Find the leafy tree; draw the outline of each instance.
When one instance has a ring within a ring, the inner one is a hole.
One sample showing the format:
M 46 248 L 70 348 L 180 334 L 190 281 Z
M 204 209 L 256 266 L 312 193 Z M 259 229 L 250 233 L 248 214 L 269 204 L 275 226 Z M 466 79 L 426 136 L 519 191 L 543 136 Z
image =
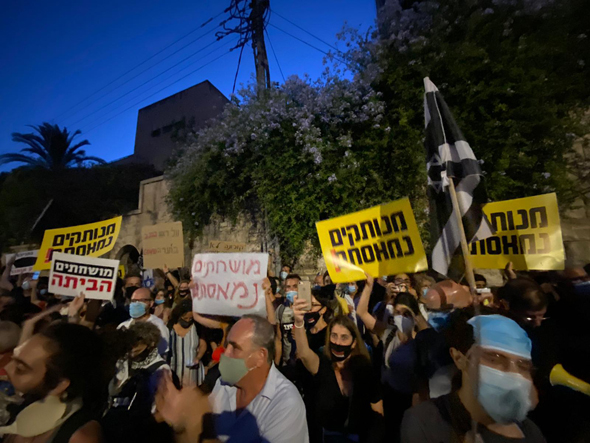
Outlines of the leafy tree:
M 397 145 L 409 128 L 398 122 L 399 131 L 392 131 L 384 114 L 384 104 L 372 88 L 361 80 L 347 80 L 327 72 L 319 81 L 294 77 L 258 97 L 253 86 L 241 91 L 241 100 L 234 99 L 217 123 L 199 133 L 193 142 L 186 147 L 176 166 L 166 172 L 172 183 L 169 197 L 175 215 L 193 235 L 198 235 L 214 214 L 232 218 L 247 211 L 255 217 L 265 213 L 272 232 L 278 237 L 284 261 L 301 255 L 310 239 L 318 249 L 315 221 L 347 213 L 408 195 L 417 203 L 424 177 L 420 173 L 421 158 L 414 155 L 419 137 L 409 151 Z
M 182 158 L 167 173 L 172 185 L 169 197 L 174 214 L 194 236 L 216 215 L 235 218 L 240 213 L 266 214 L 271 230 L 279 239 L 283 260 L 299 256 L 310 238 L 317 247 L 315 221 L 347 213 L 404 196 L 410 197 L 420 225 L 425 222 L 425 174 L 423 146 L 423 77 L 428 76 L 438 85 L 481 163 L 492 201 L 556 191 L 561 202 L 568 205 L 580 192 L 568 177 L 565 157 L 576 137 L 587 133 L 580 117 L 589 106 L 590 88 L 585 69 L 588 59 L 586 11 L 583 0 L 542 1 L 524 0 L 474 0 L 388 1 L 382 11 L 376 31 L 366 36 L 349 30 L 343 34 L 348 50 L 342 55 L 348 75 L 332 68 L 317 82 L 294 77 L 257 98 L 252 87 L 241 92 L 241 99 L 234 98 L 218 122 L 198 134 L 183 150 Z
M 15 162 L 23 163 L 31 167 L 39 167 L 54 171 L 60 171 L 66 168 L 83 165 L 85 163 L 94 163 L 105 164 L 104 160 L 97 157 L 87 156 L 82 147 L 90 144 L 87 139 L 73 145 L 74 138 L 82 132 L 78 130 L 71 134 L 66 128 L 60 129 L 58 125 L 52 125 L 46 122 L 38 126 L 30 126 L 39 134 L 31 133 L 26 134 L 18 133 L 12 133 L 12 141 L 27 144 L 28 148 L 23 148 L 20 153 L 11 153 L 0 155 L 0 165 Z
M 102 165 L 91 167 L 69 168 L 58 174 L 44 168 L 18 168 L 9 173 L 3 174 L 0 183 L 0 243 L 3 248 L 24 242 L 40 242 L 46 229 L 56 228 L 94 222 L 126 213 L 137 208 L 137 199 L 140 181 L 157 175 L 152 166 L 133 164 L 131 165 Z M 52 202 L 33 230 L 33 226 L 51 200 Z
M 381 13 L 379 32 L 368 38 L 352 33 L 353 49 L 347 55 L 349 62 L 370 78 L 375 89 L 381 92 L 394 119 L 407 119 L 411 127 L 421 130 L 423 119 L 421 104 L 423 91 L 422 78 L 428 75 L 440 89 L 477 156 L 481 160 L 489 196 L 494 201 L 556 191 L 565 207 L 584 191 L 569 179 L 566 154 L 570 153 L 575 139 L 588 133 L 588 125 L 581 119 L 590 105 L 590 85 L 587 74 L 590 51 L 587 34 L 586 3 L 580 0 L 458 0 L 401 2 L 389 0 Z

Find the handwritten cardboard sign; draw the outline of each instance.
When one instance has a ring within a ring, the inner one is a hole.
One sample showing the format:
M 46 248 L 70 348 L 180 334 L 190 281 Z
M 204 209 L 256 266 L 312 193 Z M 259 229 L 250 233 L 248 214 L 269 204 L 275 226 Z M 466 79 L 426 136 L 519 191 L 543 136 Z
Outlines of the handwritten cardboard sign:
M 231 242 L 227 241 L 210 240 L 208 245 L 207 252 L 223 252 L 227 253 L 234 252 L 240 252 L 244 251 L 247 245 L 246 243 Z
M 565 254 L 562 237 L 557 198 L 556 193 L 548 194 L 497 202 L 488 203 L 482 208 L 496 231 L 496 235 L 471 244 L 471 255 L 474 266 L 478 268 L 502 269 L 511 261 L 516 270 L 563 270 L 565 263 Z
M 116 280 L 119 264 L 119 260 L 113 260 L 74 255 L 55 252 L 52 259 L 49 282 L 49 292 L 65 296 L 77 296 L 84 292 L 86 299 L 92 299 L 111 300 L 114 293 Z
M 171 223 L 163 223 L 155 225 L 142 227 L 143 266 L 147 269 L 152 269 L 163 268 L 166 264 L 170 269 L 184 266 L 184 249 L 183 230 L 181 221 Z
M 119 235 L 122 220 L 121 216 L 100 222 L 64 228 L 54 229 L 45 231 L 42 243 L 34 269 L 36 271 L 46 270 L 50 269 L 53 252 L 59 252 L 81 256 L 87 256 L 98 257 L 112 250 Z
M 194 255 L 191 271 L 193 280 L 191 289 L 193 301 L 193 310 L 198 313 L 218 315 L 239 316 L 246 314 L 256 314 L 265 315 L 265 301 L 264 292 L 262 288 L 263 280 L 266 276 L 268 263 L 268 255 L 263 253 L 207 253 Z
M 10 274 L 11 276 L 34 272 L 33 271 L 33 267 L 37 259 L 38 254 L 39 250 L 29 251 L 19 252 L 15 254 L 15 260 Z

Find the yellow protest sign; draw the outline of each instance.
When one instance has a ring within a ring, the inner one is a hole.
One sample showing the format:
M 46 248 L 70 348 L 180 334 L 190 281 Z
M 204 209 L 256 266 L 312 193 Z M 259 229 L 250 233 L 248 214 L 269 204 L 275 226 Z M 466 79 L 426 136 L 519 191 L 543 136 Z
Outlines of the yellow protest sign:
M 333 282 L 338 283 L 365 279 L 365 271 L 372 276 L 388 275 L 403 272 L 416 272 L 427 269 L 427 260 L 412 209 L 408 198 L 399 200 L 343 216 L 315 223 L 327 268 Z
M 118 237 L 121 225 L 122 217 L 120 216 L 111 219 L 95 223 L 88 224 L 64 228 L 54 229 L 45 231 L 41 247 L 38 254 L 38 257 L 33 269 L 37 271 L 50 269 L 52 256 L 53 252 L 60 252 L 84 256 L 98 257 L 112 250 Z
M 472 261 L 475 268 L 499 269 L 504 268 L 510 260 L 516 270 L 560 270 L 564 269 L 565 256 L 556 193 L 548 194 L 505 201 L 489 203 L 484 206 L 483 210 L 496 230 L 496 235 L 471 244 Z

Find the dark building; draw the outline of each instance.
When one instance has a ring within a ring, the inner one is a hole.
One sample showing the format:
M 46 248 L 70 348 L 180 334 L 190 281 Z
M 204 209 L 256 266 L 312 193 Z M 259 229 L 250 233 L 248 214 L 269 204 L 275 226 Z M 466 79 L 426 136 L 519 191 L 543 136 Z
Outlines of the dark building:
M 152 164 L 158 171 L 163 171 L 168 160 L 177 146 L 173 136 L 181 132 L 192 130 L 198 131 L 211 119 L 218 116 L 229 100 L 215 87 L 207 80 L 143 108 L 139 110 L 138 114 L 134 153 L 115 162 L 116 164 L 143 163 Z

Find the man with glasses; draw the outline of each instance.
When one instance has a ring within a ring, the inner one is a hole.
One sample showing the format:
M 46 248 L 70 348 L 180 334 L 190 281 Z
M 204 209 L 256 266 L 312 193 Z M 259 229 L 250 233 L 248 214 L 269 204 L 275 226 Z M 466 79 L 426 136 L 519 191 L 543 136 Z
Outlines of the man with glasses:
M 452 359 L 460 373 L 461 387 L 447 395 L 423 403 L 407 411 L 403 420 L 401 438 L 402 443 L 443 443 L 460 441 L 544 443 L 545 439 L 538 428 L 527 416 L 534 404 L 535 392 L 532 379 L 531 342 L 526 333 L 515 321 L 497 314 L 473 316 L 473 308 L 455 312 L 446 333 Z
M 128 328 L 137 322 L 148 322 L 157 326 L 161 334 L 161 339 L 158 345 L 158 352 L 161 356 L 165 356 L 168 352 L 169 336 L 169 330 L 161 319 L 150 313 L 152 307 L 154 303 L 154 297 L 151 291 L 147 288 L 138 288 L 133 293 L 131 297 L 131 302 L 129 306 L 129 313 L 131 318 L 123 323 L 119 324 L 118 328 Z
M 544 320 L 548 305 L 548 300 L 547 296 L 536 282 L 531 279 L 525 278 L 517 278 L 507 282 L 506 285 L 499 289 L 498 294 L 501 306 L 515 316 L 520 324 L 527 329 L 537 328 L 541 326 Z

